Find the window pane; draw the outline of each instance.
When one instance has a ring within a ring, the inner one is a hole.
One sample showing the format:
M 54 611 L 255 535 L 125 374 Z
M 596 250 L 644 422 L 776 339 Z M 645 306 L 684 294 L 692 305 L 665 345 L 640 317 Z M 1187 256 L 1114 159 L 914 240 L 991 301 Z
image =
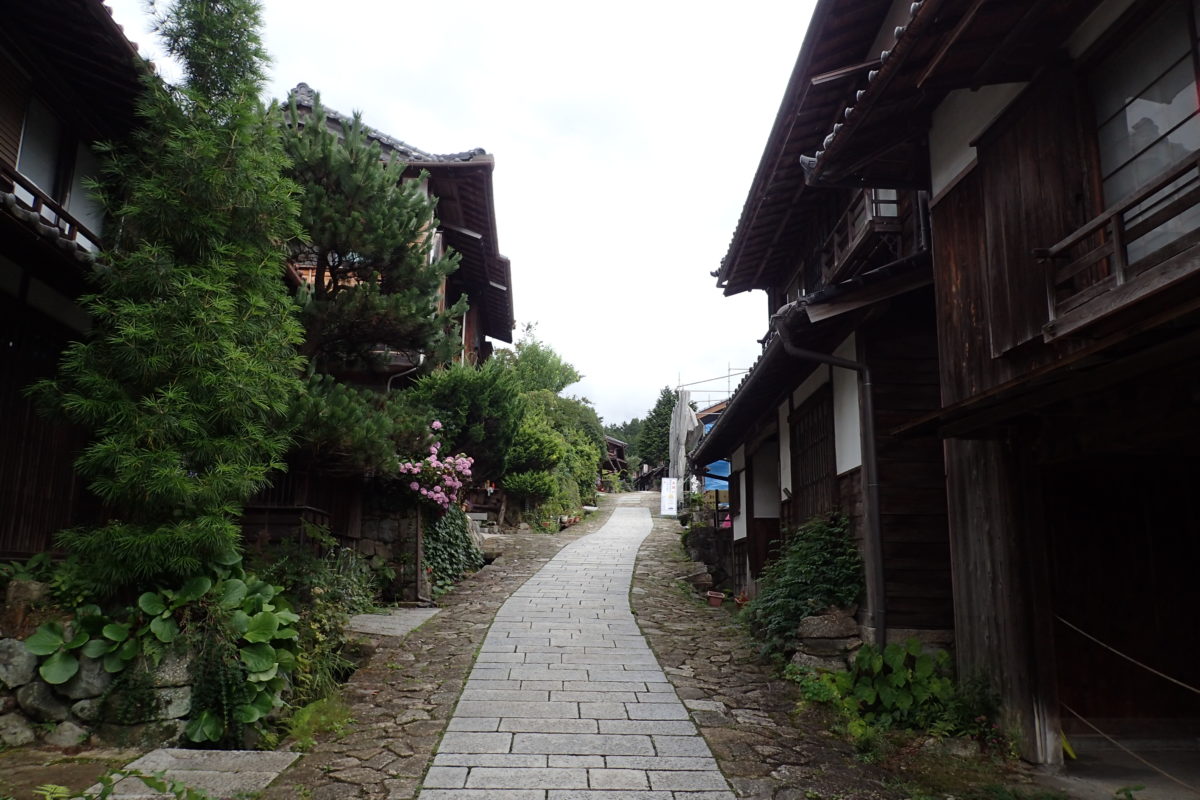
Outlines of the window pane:
M 1102 171 L 1107 176 L 1140 153 L 1156 145 L 1166 135 L 1175 142 L 1181 142 L 1180 132 L 1168 133 L 1197 112 L 1194 72 L 1190 58 L 1185 58 L 1102 126 L 1099 131 Z M 1174 148 L 1177 153 L 1174 161 L 1187 155 L 1188 149 Z M 1160 157 L 1173 147 L 1160 148 Z
M 84 185 L 84 179 L 97 177 L 98 171 L 98 161 L 87 146 L 81 143 L 77 146 L 77 152 L 69 199 L 66 208 L 69 213 L 92 233 L 98 235 L 102 232 L 103 213 L 99 205 L 92 197 Z
M 17 166 L 18 171 L 33 182 L 46 194 L 53 196 L 60 145 L 61 132 L 59 122 L 44 104 L 34 98 L 29 105 L 23 127 Z
M 1127 43 L 1106 59 L 1094 75 L 1093 90 L 1098 122 L 1104 122 L 1132 100 L 1190 50 L 1191 43 L 1188 34 L 1188 22 L 1185 3 L 1176 1 L 1165 9 Z

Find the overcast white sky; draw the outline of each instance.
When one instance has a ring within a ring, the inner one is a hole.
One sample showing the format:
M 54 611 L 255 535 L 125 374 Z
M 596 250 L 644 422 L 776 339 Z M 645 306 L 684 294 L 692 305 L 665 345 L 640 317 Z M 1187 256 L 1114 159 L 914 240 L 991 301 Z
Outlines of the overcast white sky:
M 586 376 L 566 393 L 588 397 L 608 424 L 646 414 L 663 386 L 708 379 L 751 366 L 767 327 L 766 302 L 761 291 L 725 298 L 710 275 L 726 252 L 811 14 L 813 0 L 742 0 L 736 3 L 668 1 L 456 0 L 409 4 L 371 0 L 265 0 L 265 41 L 274 61 L 268 93 L 280 99 L 300 81 L 315 88 L 328 108 L 363 111 L 365 123 L 428 152 L 447 153 L 482 147 L 496 158 L 494 182 L 500 250 L 511 259 L 517 326 L 536 321 L 538 335 Z M 130 38 L 152 59 L 157 51 L 143 0 L 106 0 Z M 737 377 L 691 388 L 703 407 L 741 380 Z

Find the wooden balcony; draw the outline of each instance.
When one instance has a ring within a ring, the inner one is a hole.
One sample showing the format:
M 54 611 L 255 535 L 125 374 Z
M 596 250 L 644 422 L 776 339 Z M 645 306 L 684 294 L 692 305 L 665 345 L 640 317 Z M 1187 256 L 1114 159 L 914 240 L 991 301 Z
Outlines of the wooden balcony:
M 1063 240 L 1048 248 L 1035 250 L 1033 255 L 1048 263 L 1046 271 L 1046 298 L 1049 322 L 1043 328 L 1043 339 L 1048 342 L 1110 317 L 1199 273 L 1200 267 L 1200 151 L 1167 168 L 1133 194 L 1114 205 Z
M 901 224 L 899 216 L 899 199 L 895 190 L 864 189 L 854 193 L 849 205 L 826 239 L 819 254 L 821 282 L 826 285 L 852 277 L 882 249 L 888 253 L 885 262 L 899 257 Z
M 0 163 L 0 203 L 7 212 L 22 221 L 32 229 L 62 249 L 69 252 L 80 250 L 96 254 L 101 248 L 101 238 L 68 213 L 62 205 L 47 195 L 31 181 L 9 165 Z

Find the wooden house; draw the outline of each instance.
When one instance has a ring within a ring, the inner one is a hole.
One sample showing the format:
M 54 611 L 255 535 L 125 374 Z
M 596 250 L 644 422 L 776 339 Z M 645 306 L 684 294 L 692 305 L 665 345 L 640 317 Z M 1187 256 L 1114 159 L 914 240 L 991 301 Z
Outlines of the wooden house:
M 817 6 L 729 248 L 716 277 L 727 295 L 761 289 L 767 298 L 762 353 L 690 459 L 698 473 L 721 458 L 730 460 L 729 501 L 738 588 L 753 595 L 760 573 L 788 534 L 810 518 L 839 510 L 849 515 L 865 561 L 867 593 L 859 615 L 866 636 L 877 643 L 917 636 L 932 642 L 948 642 L 953 627 L 941 444 L 932 432 L 899 438 L 893 432 L 938 410 L 937 353 L 925 193 L 911 187 L 809 187 L 800 157 L 820 147 L 843 96 L 842 71 L 851 53 L 869 52 L 874 46 L 887 2 L 821 2 Z
M 83 179 L 95 173 L 96 163 L 89 146 L 97 140 L 118 140 L 134 125 L 134 101 L 141 88 L 136 51 L 99 0 L 43 0 L 27 3 L 6 3 L 0 19 L 0 421 L 0 558 L 22 557 L 50 549 L 54 532 L 88 518 L 97 508 L 73 470 L 74 457 L 85 442 L 82 432 L 39 416 L 22 390 L 34 380 L 54 374 L 62 348 L 89 328 L 88 316 L 77 303 L 103 232 L 101 213 L 84 188 Z
M 444 281 L 439 302 L 444 309 L 466 296 L 469 308 L 461 320 L 462 346 L 456 358 L 471 365 L 481 363 L 493 353 L 489 338 L 511 344 L 514 325 L 510 261 L 499 253 L 492 181 L 494 158 L 480 149 L 448 155 L 431 154 L 368 127 L 367 136 L 379 144 L 383 160 L 397 159 L 407 165 L 401 180 L 419 180 L 424 173 L 424 189 L 436 202 L 437 228 L 429 232 L 436 257 L 449 247 L 460 254 L 459 268 Z M 329 464 L 296 461 L 246 506 L 242 524 L 250 543 L 303 535 L 307 524 L 326 525 L 335 536 L 364 554 L 393 562 L 398 573 L 393 590 L 405 600 L 428 597 L 422 567 L 421 523 L 411 514 L 398 512 L 389 499 L 395 489 L 356 471 L 350 472 Z M 402 388 L 419 365 L 406 354 L 383 352 L 378 363 L 337 372 L 336 378 L 384 392 Z M 302 82 L 290 94 L 301 113 L 311 113 L 316 94 Z M 350 127 L 351 118 L 325 107 L 327 125 L 336 133 Z M 314 272 L 300 257 L 292 266 L 293 281 L 311 280 Z M 474 498 L 487 497 L 476 508 L 503 508 L 486 493 L 472 493 Z
M 465 295 L 470 306 L 461 321 L 462 345 L 458 358 L 472 364 L 481 363 L 491 355 L 493 347 L 488 338 L 511 344 L 514 324 L 510 261 L 499 252 L 492 179 L 495 164 L 493 156 L 480 149 L 450 154 L 434 154 L 419 149 L 374 129 L 365 128 L 366 135 L 379 145 L 383 160 L 397 160 L 407 165 L 403 180 L 416 180 L 425 172 L 424 190 L 436 201 L 437 229 L 431 232 L 434 255 L 439 256 L 448 247 L 460 254 L 460 266 L 447 280 L 442 290 L 441 302 L 444 307 L 452 305 Z M 301 113 L 311 113 L 316 94 L 306 83 L 301 83 L 290 93 Z M 395 363 L 385 362 L 377 374 L 384 383 L 392 376 L 413 366 L 402 358 Z M 332 131 L 339 132 L 349 126 L 351 118 L 326 107 L 327 123 Z M 298 264 L 303 278 L 303 264 Z
M 627 449 L 629 444 L 614 437 L 605 435 L 606 449 L 605 459 L 602 465 L 603 470 L 625 476 L 628 472 Z
M 1062 762 L 1061 732 L 1195 736 L 1200 730 L 1200 663 L 1188 620 L 1200 603 L 1200 585 L 1192 574 L 1200 559 L 1200 516 L 1194 503 L 1194 455 L 1200 440 L 1200 209 L 1197 5 L 1193 0 L 931 0 L 889 3 L 840 0 L 817 3 L 830 40 L 846 42 L 826 84 L 812 78 L 807 91 L 836 86 L 821 133 L 803 152 L 807 188 L 917 190 L 929 193 L 933 286 L 940 407 L 924 419 L 890 426 L 899 441 L 921 440 L 933 431 L 944 439 L 957 660 L 962 674 L 985 674 L 1000 692 L 1026 758 L 1042 764 Z M 830 18 L 860 9 L 878 35 L 867 48 L 828 28 Z

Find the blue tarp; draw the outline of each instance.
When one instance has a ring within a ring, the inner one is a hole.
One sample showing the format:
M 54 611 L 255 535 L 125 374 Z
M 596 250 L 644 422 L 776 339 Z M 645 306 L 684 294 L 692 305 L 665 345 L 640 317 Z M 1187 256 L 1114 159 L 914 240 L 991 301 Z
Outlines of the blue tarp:
M 730 461 L 722 460 L 706 465 L 706 472 L 714 475 L 729 476 L 731 469 Z M 727 480 L 722 480 L 705 476 L 703 488 L 704 491 L 717 490 L 728 490 L 729 486 Z M 712 428 L 715 422 L 706 422 L 704 425 L 704 433 L 707 434 Z

